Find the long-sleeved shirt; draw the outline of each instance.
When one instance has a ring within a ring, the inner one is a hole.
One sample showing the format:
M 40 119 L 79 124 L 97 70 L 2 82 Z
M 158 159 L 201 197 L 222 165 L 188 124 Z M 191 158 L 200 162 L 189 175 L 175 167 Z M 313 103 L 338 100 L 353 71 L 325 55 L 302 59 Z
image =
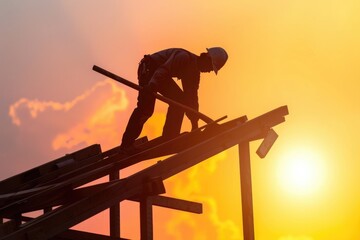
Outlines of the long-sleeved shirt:
M 173 76 L 181 80 L 183 90 L 185 97 L 186 104 L 198 111 L 199 107 L 198 98 L 198 91 L 200 80 L 200 71 L 198 68 L 197 62 L 198 56 L 184 49 L 178 48 L 170 48 L 158 52 L 151 55 L 150 56 L 155 66 L 157 67 L 149 83 L 159 86 L 165 81 L 173 81 Z M 187 113 L 187 116 L 192 120 L 197 117 L 191 115 Z

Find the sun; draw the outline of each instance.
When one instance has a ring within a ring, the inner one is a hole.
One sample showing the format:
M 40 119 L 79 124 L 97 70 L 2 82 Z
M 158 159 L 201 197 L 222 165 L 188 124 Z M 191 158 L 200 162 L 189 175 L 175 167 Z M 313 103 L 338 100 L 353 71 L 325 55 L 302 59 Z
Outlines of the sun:
M 324 169 L 321 163 L 322 159 L 316 151 L 309 148 L 301 147 L 291 150 L 284 155 L 281 160 L 278 168 L 278 172 L 277 176 L 282 187 L 286 192 L 298 195 L 303 195 L 313 193 L 317 191 L 321 186 L 323 182 L 324 178 Z

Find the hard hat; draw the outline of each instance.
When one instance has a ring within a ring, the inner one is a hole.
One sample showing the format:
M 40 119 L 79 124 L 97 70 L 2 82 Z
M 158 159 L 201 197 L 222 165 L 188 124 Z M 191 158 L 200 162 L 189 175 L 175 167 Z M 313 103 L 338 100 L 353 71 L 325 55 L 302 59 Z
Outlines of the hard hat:
M 228 58 L 228 54 L 227 53 L 223 48 L 219 47 L 214 47 L 210 48 L 207 48 L 208 53 L 211 58 L 214 72 L 217 74 L 218 71 L 223 67 L 226 62 Z

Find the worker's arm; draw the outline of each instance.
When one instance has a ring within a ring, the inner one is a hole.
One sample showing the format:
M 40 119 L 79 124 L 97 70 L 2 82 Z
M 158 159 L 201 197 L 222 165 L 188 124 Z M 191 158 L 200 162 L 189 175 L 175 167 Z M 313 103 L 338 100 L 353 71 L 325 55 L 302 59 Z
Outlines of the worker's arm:
M 150 84 L 156 87 L 159 87 L 163 82 L 168 81 L 173 81 L 172 77 L 178 77 L 184 74 L 182 73 L 187 70 L 191 59 L 189 54 L 183 51 L 174 51 L 171 56 L 167 59 L 167 61 L 158 67 L 155 71 L 149 83 Z

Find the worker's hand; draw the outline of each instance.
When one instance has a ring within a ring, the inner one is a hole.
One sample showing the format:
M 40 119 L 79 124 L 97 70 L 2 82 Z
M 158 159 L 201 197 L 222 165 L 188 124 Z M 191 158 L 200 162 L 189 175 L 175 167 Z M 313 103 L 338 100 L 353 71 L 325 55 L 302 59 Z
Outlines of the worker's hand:
M 190 131 L 193 131 L 197 129 L 198 127 L 198 120 L 192 120 L 191 122 L 192 126 L 192 130 Z

